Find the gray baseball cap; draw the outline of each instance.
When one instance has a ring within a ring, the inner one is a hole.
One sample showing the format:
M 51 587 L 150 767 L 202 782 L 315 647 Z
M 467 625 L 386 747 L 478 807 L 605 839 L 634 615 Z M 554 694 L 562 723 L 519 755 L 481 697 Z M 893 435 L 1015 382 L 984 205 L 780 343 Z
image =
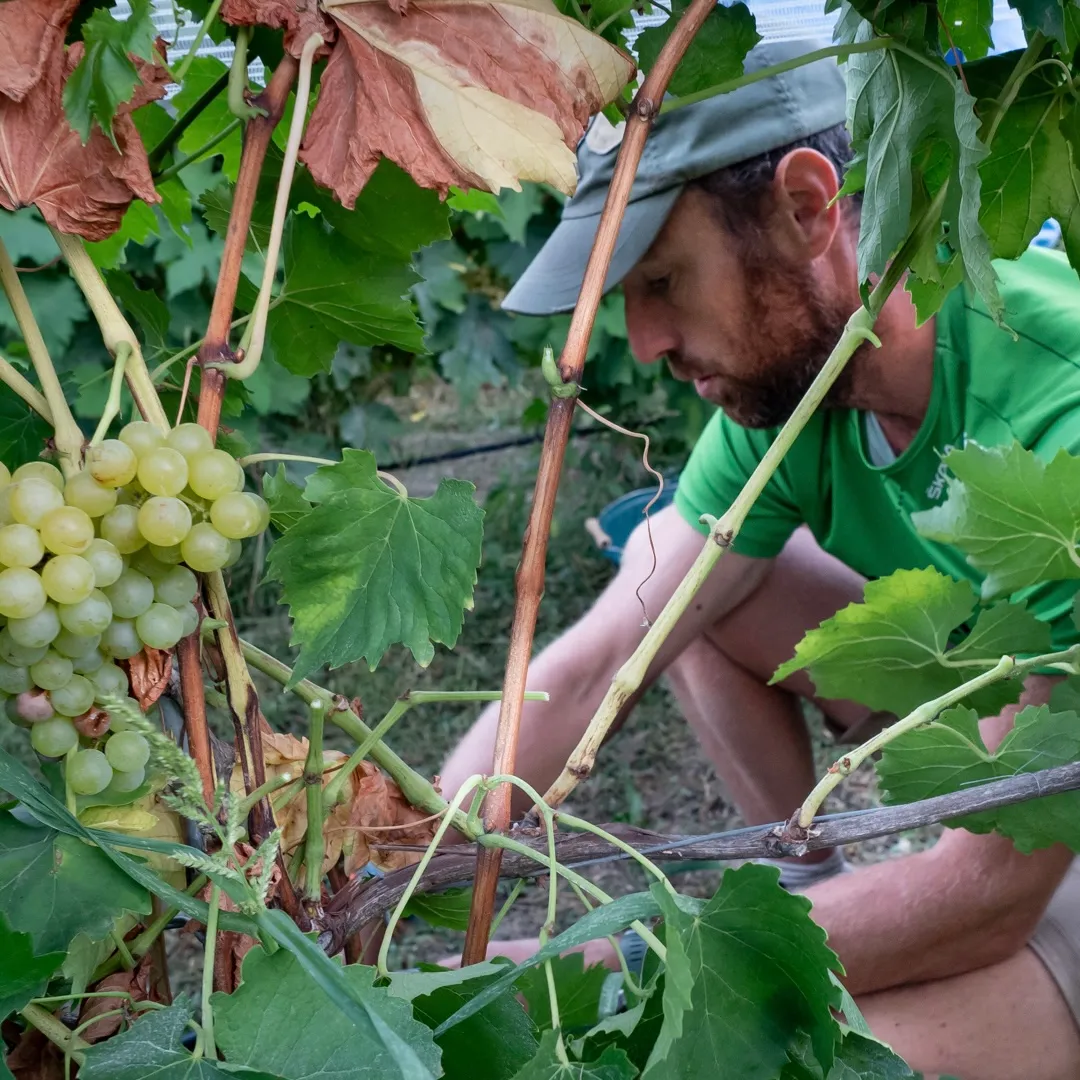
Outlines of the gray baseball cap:
M 686 184 L 696 178 L 805 138 L 843 122 L 846 115 L 845 80 L 835 60 L 826 58 L 659 116 L 646 143 L 605 284 L 605 291 L 616 286 L 651 246 Z M 614 126 L 601 115 L 595 118 L 577 149 L 579 182 L 575 195 L 564 205 L 561 222 L 502 303 L 505 309 L 523 314 L 547 315 L 570 310 L 576 302 L 612 175 L 624 124 Z M 746 73 L 796 58 L 827 44 L 816 40 L 761 43 L 746 57 Z

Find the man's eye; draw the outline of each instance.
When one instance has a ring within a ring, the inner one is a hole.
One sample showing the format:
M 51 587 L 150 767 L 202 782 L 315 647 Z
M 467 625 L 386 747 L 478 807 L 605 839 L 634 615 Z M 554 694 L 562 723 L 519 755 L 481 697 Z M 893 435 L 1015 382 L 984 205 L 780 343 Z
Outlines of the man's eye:
M 646 289 L 649 294 L 656 296 L 664 294 L 667 291 L 669 283 L 669 276 L 665 275 L 659 277 L 653 278 L 646 281 Z

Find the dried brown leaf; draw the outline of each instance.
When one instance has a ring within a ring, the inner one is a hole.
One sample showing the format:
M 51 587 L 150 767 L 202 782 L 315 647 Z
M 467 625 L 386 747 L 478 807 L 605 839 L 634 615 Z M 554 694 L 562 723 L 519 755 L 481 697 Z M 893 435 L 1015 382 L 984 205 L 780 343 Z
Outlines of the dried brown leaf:
M 82 1033 L 82 1039 L 92 1043 L 111 1037 L 119 1030 L 125 1014 L 133 1021 L 135 1015 L 126 996 L 85 999 L 79 1018 L 80 1024 L 102 1014 L 123 1008 L 126 1013 L 108 1016 L 89 1025 Z M 151 958 L 148 952 L 131 971 L 121 971 L 108 976 L 93 987 L 94 991 L 116 991 L 129 995 L 134 1001 L 157 1000 L 151 996 Z
M 131 200 L 137 197 L 151 204 L 160 201 L 151 176 L 144 147 L 130 115 L 133 109 L 163 96 L 168 75 L 160 66 L 138 63 L 143 83 L 129 104 L 120 107 L 114 119 L 114 132 L 120 152 L 97 127 L 85 146 L 67 121 L 62 102 L 63 85 L 80 60 L 83 50 L 80 42 L 65 52 L 57 49 L 46 58 L 39 81 L 21 102 L 0 96 L 0 206 L 11 211 L 34 203 L 48 223 L 60 231 L 97 242 L 115 233 Z
M 327 44 L 315 56 L 320 57 L 328 54 L 330 46 L 336 38 L 336 25 L 322 12 L 318 0 L 224 0 L 220 13 L 224 21 L 236 25 L 262 25 L 285 30 L 284 46 L 294 57 L 299 57 L 305 42 L 313 33 L 321 34 Z
M 127 661 L 127 666 L 132 694 L 144 712 L 158 700 L 168 685 L 172 669 L 172 652 L 144 646 L 143 650 Z
M 65 1080 L 64 1052 L 33 1027 L 27 1027 L 7 1057 L 5 1063 L 16 1080 Z
M 62 50 L 66 28 L 79 4 L 79 0 L 7 0 L 0 4 L 0 93 L 20 102 L 39 80 L 48 56 L 55 51 Z
M 569 193 L 576 184 L 574 149 L 591 115 L 615 98 L 635 72 L 631 57 L 558 12 L 551 0 L 387 0 L 324 0 L 324 6 L 339 25 L 338 40 L 322 77 L 319 97 L 300 154 L 315 178 L 349 208 L 383 155 L 409 172 L 418 184 L 446 193 L 449 187 L 520 190 L 519 180 L 543 181 Z

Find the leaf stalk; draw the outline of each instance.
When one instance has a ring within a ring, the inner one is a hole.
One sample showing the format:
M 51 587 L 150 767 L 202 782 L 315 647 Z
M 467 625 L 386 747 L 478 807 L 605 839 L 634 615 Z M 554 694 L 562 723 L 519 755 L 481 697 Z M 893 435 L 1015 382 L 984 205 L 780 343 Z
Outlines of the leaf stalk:
M 0 356 L 0 381 L 6 385 L 49 424 L 53 423 L 51 410 L 45 398 L 38 389 L 31 384 L 5 357 Z

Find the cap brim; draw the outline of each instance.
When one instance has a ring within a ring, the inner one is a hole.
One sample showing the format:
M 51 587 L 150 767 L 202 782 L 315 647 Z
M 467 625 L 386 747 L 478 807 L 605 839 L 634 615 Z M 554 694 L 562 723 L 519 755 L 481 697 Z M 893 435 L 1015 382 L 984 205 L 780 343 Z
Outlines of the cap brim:
M 502 308 L 525 315 L 551 315 L 571 310 L 576 304 L 600 219 L 599 214 L 563 219 L 521 277 L 504 298 Z M 604 287 L 605 293 L 619 284 L 635 264 L 642 258 L 657 236 L 682 191 L 682 185 L 630 202 L 624 216 Z

